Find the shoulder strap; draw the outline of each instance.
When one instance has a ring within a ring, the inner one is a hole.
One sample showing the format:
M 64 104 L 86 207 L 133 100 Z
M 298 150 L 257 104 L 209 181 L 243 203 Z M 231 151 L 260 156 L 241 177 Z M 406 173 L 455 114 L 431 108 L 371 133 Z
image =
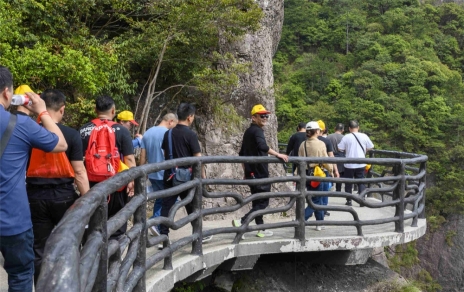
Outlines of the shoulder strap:
M 172 129 L 170 129 L 168 133 L 168 138 L 169 154 L 169 159 L 172 160 L 173 158 L 172 141 Z
M 357 137 L 353 132 L 352 134 L 356 139 L 358 143 L 362 149 L 365 154 L 366 152 L 364 149 L 364 148 Z
M 9 122 L 6 129 L 3 134 L 0 143 L 0 158 L 1 158 L 5 150 L 10 138 L 14 128 L 16 124 L 17 118 L 16 114 L 10 114 Z
M 102 123 L 102 121 L 98 118 L 94 119 L 91 121 L 91 122 L 97 126 L 101 125 Z
M 307 141 L 303 142 L 305 143 L 304 147 L 305 151 L 305 157 L 308 157 L 307 152 L 307 143 L 306 145 Z M 310 165 L 308 162 L 307 164 L 307 169 L 311 168 L 310 167 Z
M 172 160 L 173 158 L 172 141 L 172 130 L 171 128 L 168 132 L 168 138 L 169 154 L 169 159 Z M 171 168 L 171 174 L 175 174 L 175 168 Z

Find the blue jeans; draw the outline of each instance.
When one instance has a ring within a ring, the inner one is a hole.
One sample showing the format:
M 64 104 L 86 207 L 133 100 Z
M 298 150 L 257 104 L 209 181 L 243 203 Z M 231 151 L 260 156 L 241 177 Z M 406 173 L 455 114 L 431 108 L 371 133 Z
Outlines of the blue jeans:
M 150 216 L 150 219 L 158 217 L 161 215 L 162 201 L 162 199 L 156 199 L 155 203 L 154 204 L 153 214 L 151 218 Z M 153 191 L 163 190 L 164 188 L 164 184 L 163 180 L 161 180 L 149 179 L 152 185 Z
M 18 235 L 8 236 L 0 236 L 0 250 L 4 258 L 4 267 L 8 275 L 8 291 L 11 292 L 32 292 L 34 269 L 34 258 L 33 243 L 34 241 L 32 228 Z
M 305 209 L 305 221 L 306 221 L 311 217 L 314 212 L 315 214 L 316 220 L 319 221 L 324 220 L 324 211 L 322 210 L 314 210 L 310 207 L 309 203 L 308 205 Z M 321 182 L 317 188 L 307 187 L 308 191 L 322 191 L 326 183 Z M 323 198 L 325 197 L 312 197 L 311 200 L 314 204 L 321 205 L 323 205 Z

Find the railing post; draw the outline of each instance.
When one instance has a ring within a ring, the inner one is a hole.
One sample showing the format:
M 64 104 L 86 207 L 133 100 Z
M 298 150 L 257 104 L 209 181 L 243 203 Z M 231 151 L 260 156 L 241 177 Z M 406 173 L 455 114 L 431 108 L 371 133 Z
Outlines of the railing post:
M 141 224 L 142 226 L 138 248 L 137 255 L 133 265 L 133 269 L 141 269 L 144 271 L 143 274 L 135 286 L 134 291 L 146 292 L 146 279 L 145 275 L 146 257 L 146 244 L 147 240 L 146 213 L 147 198 L 146 183 L 146 176 L 135 178 L 135 192 L 136 196 L 143 196 L 144 202 L 137 209 L 134 214 L 134 224 Z
M 395 216 L 399 216 L 399 220 L 395 222 L 395 232 L 404 232 L 404 207 L 405 209 L 404 201 L 406 181 L 405 170 L 405 164 L 406 163 L 402 162 L 396 168 L 395 175 L 399 175 L 400 176 L 400 180 L 394 192 L 395 194 L 394 199 L 399 199 L 399 203 L 396 207 L 396 212 Z
M 420 165 L 419 173 L 420 172 L 425 171 L 425 173 L 423 177 L 422 177 L 420 181 L 419 186 L 423 183 L 424 187 L 422 191 L 423 192 L 423 196 L 421 201 L 420 204 L 424 206 L 423 210 L 419 215 L 418 217 L 421 219 L 425 219 L 426 218 L 425 213 L 426 192 L 426 174 L 427 176 L 426 169 L 426 162 L 422 162 Z
M 94 285 L 91 292 L 102 292 L 106 291 L 107 285 L 108 261 L 108 244 L 107 227 L 107 223 L 108 205 L 105 196 L 101 203 L 92 216 L 89 221 L 88 228 L 86 231 L 87 235 L 91 235 L 93 232 L 97 232 L 101 233 L 103 242 L 101 246 L 100 254 L 100 258 L 97 275 L 95 279 Z
M 193 165 L 193 169 L 192 171 L 193 177 L 199 179 L 200 181 L 199 185 L 196 187 L 194 197 L 191 203 L 192 209 L 194 213 L 198 213 L 200 214 L 198 218 L 192 221 L 192 234 L 198 234 L 197 239 L 192 242 L 192 250 L 191 254 L 196 255 L 203 255 L 202 246 L 202 240 L 203 236 L 202 231 L 202 192 L 203 192 L 202 188 L 202 184 L 203 184 L 201 175 L 202 171 L 202 163 L 198 162 Z
M 303 160 L 303 162 L 299 162 L 298 166 L 298 170 L 300 177 L 300 179 L 296 186 L 300 193 L 297 199 L 296 204 L 296 208 L 295 212 L 298 225 L 295 229 L 295 239 L 298 239 L 303 245 L 305 241 L 305 204 L 306 200 L 305 196 L 306 192 L 306 164 Z

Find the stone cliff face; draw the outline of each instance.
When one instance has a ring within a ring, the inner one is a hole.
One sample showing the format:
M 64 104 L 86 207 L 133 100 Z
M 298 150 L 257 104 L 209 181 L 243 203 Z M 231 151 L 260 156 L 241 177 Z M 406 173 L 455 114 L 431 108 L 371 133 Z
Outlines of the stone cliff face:
M 449 291 L 464 291 L 464 216 L 460 215 L 453 215 L 448 220 L 440 229 L 434 232 L 429 232 L 417 241 L 416 247 L 419 253 L 420 264 L 403 274 L 408 277 L 413 277 L 422 269 L 427 270 L 430 274 L 443 288 L 442 292 Z
M 274 82 L 272 66 L 272 59 L 276 51 L 280 38 L 284 15 L 283 0 L 259 0 L 258 2 L 264 13 L 260 28 L 257 32 L 248 34 L 240 41 L 233 44 L 222 44 L 222 49 L 233 53 L 238 60 L 252 64 L 250 72 L 241 76 L 238 87 L 229 99 L 239 116 L 243 118 L 242 128 L 231 132 L 226 132 L 225 125 L 218 125 L 210 122 L 201 124 L 200 138 L 205 155 L 225 156 L 237 156 L 242 140 L 243 133 L 250 123 L 250 112 L 253 105 L 261 102 L 270 112 L 275 112 L 275 102 L 273 86 Z M 207 177 L 242 178 L 243 174 L 241 165 L 209 165 L 207 169 Z M 272 149 L 277 150 L 277 118 L 272 114 L 267 125 L 264 130 L 268 144 Z M 228 205 L 228 200 L 205 200 L 206 208 Z M 281 164 L 277 165 L 270 165 L 271 174 L 283 174 L 284 170 Z M 248 187 L 238 187 L 231 189 L 244 194 L 248 192 Z M 215 187 L 214 190 L 224 190 L 224 188 Z M 280 203 L 276 200 L 270 206 Z M 241 215 L 248 210 L 240 210 Z M 214 217 L 226 217 L 226 215 Z M 230 203 L 236 202 L 232 199 Z

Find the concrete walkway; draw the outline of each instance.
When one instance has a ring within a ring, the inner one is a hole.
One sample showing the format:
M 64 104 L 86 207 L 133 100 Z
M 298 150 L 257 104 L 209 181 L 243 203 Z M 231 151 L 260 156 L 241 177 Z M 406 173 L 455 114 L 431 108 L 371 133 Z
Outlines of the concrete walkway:
M 259 238 L 255 236 L 256 232 L 246 234 L 246 239 L 236 245 L 232 244 L 235 234 L 227 234 L 217 235 L 209 242 L 203 245 L 204 253 L 203 257 L 199 257 L 190 255 L 191 244 L 175 253 L 173 260 L 173 270 L 167 271 L 162 270 L 162 261 L 147 272 L 147 291 L 169 291 L 174 283 L 181 280 L 202 269 L 211 267 L 234 257 L 283 252 L 303 252 L 314 251 L 363 249 L 384 246 L 412 241 L 425 234 L 427 222 L 423 219 L 418 221 L 418 227 L 411 227 L 411 220 L 405 221 L 405 233 L 394 233 L 394 223 L 383 224 L 363 227 L 363 237 L 357 236 L 356 227 L 328 226 L 322 231 L 316 231 L 314 227 L 306 227 L 306 241 L 303 245 L 300 241 L 294 239 L 294 228 L 284 228 L 272 229 L 274 236 L 267 238 Z M 353 201 L 353 207 L 358 213 L 360 220 L 369 220 L 390 217 L 394 215 L 394 208 L 370 209 L 365 207 L 361 208 Z M 325 218 L 326 221 L 353 221 L 351 213 L 330 211 L 331 216 Z M 182 228 L 171 232 L 170 237 L 172 242 L 191 234 L 191 225 L 189 224 Z M 222 220 L 218 221 L 203 221 L 203 229 L 209 229 L 231 226 L 231 220 Z M 7 276 L 3 266 L 3 259 L 0 254 L 0 292 L 7 292 Z M 329 205 L 340 206 L 346 201 L 342 198 L 330 198 Z M 295 219 L 290 217 L 278 219 L 264 217 L 266 223 L 288 221 Z M 147 248 L 147 258 L 158 252 L 157 247 Z M 367 198 L 373 202 L 379 202 L 377 199 Z M 315 220 L 313 215 L 310 221 Z
M 322 231 L 316 231 L 314 226 L 306 226 L 306 241 L 302 243 L 294 239 L 294 228 L 282 228 L 272 229 L 274 236 L 266 238 L 257 238 L 255 232 L 246 233 L 246 238 L 236 245 L 232 243 L 236 233 L 216 235 L 211 241 L 203 244 L 203 257 L 190 255 L 191 244 L 176 252 L 173 258 L 173 270 L 162 270 L 163 262 L 158 263 L 146 273 L 147 281 L 147 291 L 169 291 L 175 283 L 184 279 L 194 274 L 211 272 L 223 262 L 232 258 L 255 256 L 262 254 L 341 250 L 368 250 L 372 248 L 404 243 L 412 241 L 424 235 L 426 231 L 426 219 L 420 219 L 417 227 L 411 227 L 412 220 L 405 221 L 405 233 L 395 233 L 394 223 L 383 224 L 363 227 L 363 236 L 357 236 L 357 231 L 355 227 L 333 226 L 328 226 Z M 395 211 L 393 207 L 378 209 L 361 208 L 353 201 L 353 207 L 358 213 L 360 220 L 368 220 L 392 217 Z M 351 213 L 330 211 L 331 216 L 325 218 L 326 221 L 353 221 Z M 231 220 L 223 220 L 221 221 L 203 221 L 203 228 L 207 230 L 220 227 L 231 227 Z M 172 242 L 191 234 L 191 226 L 189 225 L 170 233 L 170 238 Z M 330 198 L 330 205 L 339 206 L 344 205 L 345 200 L 341 198 Z M 290 221 L 294 218 L 270 219 L 265 217 L 265 223 Z M 147 248 L 147 258 L 158 252 L 157 247 Z M 375 199 L 368 198 L 372 202 L 381 202 Z M 310 220 L 315 220 L 313 216 Z

